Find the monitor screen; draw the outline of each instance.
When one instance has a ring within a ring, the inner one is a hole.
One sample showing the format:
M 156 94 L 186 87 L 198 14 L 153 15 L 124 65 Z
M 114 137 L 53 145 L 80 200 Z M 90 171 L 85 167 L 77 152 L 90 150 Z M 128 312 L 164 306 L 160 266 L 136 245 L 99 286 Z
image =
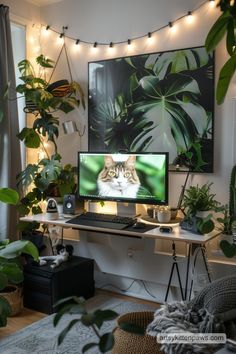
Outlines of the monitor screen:
M 89 200 L 102 200 L 122 202 L 128 202 L 159 205 L 168 204 L 168 153 L 117 153 L 115 154 L 103 153 L 79 152 L 78 157 L 78 197 Z

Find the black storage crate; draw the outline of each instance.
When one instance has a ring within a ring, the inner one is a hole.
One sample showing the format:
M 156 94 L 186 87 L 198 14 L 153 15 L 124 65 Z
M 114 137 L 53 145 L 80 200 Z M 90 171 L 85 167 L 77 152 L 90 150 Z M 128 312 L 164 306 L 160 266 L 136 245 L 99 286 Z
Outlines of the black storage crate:
M 44 266 L 32 265 L 26 265 L 24 269 L 24 306 L 37 311 L 50 314 L 58 310 L 53 306 L 58 300 L 66 297 L 75 295 L 84 297 L 86 299 L 92 297 L 94 294 L 94 260 L 87 258 L 74 256 L 71 260 L 60 265 L 60 266 L 53 269 L 50 267 L 50 263 Z

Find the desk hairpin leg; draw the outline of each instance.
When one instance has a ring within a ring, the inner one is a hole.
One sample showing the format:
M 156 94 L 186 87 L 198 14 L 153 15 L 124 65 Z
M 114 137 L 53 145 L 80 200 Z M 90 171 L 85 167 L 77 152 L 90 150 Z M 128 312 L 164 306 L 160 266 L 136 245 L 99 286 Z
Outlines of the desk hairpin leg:
M 184 300 L 187 300 L 188 287 L 189 279 L 189 275 L 190 263 L 192 251 L 192 245 L 191 243 L 187 246 L 189 246 L 188 249 L 187 265 L 186 274 L 185 290 Z
M 197 259 L 198 251 L 201 250 L 202 257 L 204 262 L 205 269 L 208 277 L 209 282 L 211 282 L 212 281 L 210 272 L 207 257 L 207 251 L 205 245 L 201 245 L 196 248 L 198 248 L 197 251 L 193 264 L 193 275 L 196 267 L 196 263 Z M 193 279 L 192 277 L 191 282 L 189 294 L 189 301 L 191 298 L 192 291 L 193 285 Z M 186 293 L 186 299 L 187 297 L 187 291 Z
M 175 243 L 173 241 L 172 246 L 172 257 L 173 261 L 170 275 L 169 279 L 166 293 L 165 298 L 165 303 L 167 300 L 168 296 L 172 279 L 174 271 L 175 267 L 176 269 L 176 270 L 178 278 L 180 288 L 182 300 L 184 300 L 184 296 L 183 289 L 180 276 L 178 264 L 177 262 L 176 249 Z

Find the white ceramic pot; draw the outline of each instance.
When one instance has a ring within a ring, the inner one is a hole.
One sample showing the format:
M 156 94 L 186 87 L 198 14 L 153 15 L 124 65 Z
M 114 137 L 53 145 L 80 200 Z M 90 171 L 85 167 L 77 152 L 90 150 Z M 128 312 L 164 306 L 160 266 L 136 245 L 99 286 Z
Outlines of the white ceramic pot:
M 158 210 L 157 215 L 158 222 L 162 223 L 166 223 L 170 221 L 171 219 L 171 211 L 169 210 Z

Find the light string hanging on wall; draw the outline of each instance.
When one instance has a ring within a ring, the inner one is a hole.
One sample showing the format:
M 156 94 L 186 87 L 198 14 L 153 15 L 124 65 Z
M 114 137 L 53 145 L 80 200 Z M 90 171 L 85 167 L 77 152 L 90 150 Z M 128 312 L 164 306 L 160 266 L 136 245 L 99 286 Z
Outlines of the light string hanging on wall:
M 68 26 L 62 26 L 63 30 L 64 31 L 60 32 L 54 29 L 49 25 L 43 25 L 43 24 L 40 26 L 45 27 L 46 32 L 47 31 L 51 31 L 59 35 L 59 38 L 66 38 L 71 40 L 75 42 L 75 45 L 78 45 L 82 43 L 89 45 L 92 45 L 95 49 L 99 46 L 106 46 L 110 48 L 112 48 L 116 45 L 124 44 L 127 43 L 127 45 L 131 45 L 132 42 L 146 37 L 148 39 L 150 39 L 154 33 L 156 33 L 166 28 L 174 29 L 174 27 L 175 23 L 185 18 L 189 19 L 190 23 L 193 16 L 193 13 L 200 9 L 202 7 L 208 2 L 211 6 L 215 6 L 215 0 L 206 0 L 193 10 L 192 11 L 188 11 L 187 13 L 172 21 L 167 24 L 160 27 L 159 28 L 149 32 L 147 34 L 138 36 L 121 41 L 102 42 L 96 41 L 87 41 L 80 38 L 76 38 L 66 35 L 65 32 L 68 28 Z

